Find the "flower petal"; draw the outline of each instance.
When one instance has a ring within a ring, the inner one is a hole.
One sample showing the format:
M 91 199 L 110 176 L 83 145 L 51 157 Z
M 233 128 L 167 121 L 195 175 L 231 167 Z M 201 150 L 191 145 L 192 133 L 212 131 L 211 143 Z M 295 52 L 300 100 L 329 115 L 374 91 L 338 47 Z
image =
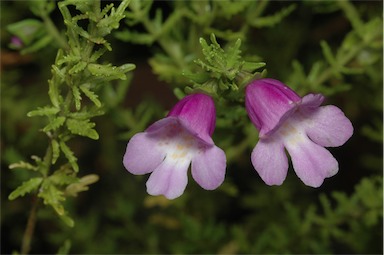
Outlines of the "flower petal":
M 133 174 L 145 174 L 151 172 L 160 165 L 163 160 L 165 156 L 165 152 L 161 151 L 158 146 L 158 141 L 156 137 L 152 136 L 146 132 L 142 132 L 135 135 L 131 138 L 127 146 L 125 154 L 124 153 L 123 163 L 126 169 Z
M 338 107 L 332 105 L 320 107 L 315 111 L 307 115 L 307 120 L 304 122 L 307 135 L 309 136 L 311 140 L 318 144 L 322 146 L 331 147 L 341 146 L 352 136 L 353 132 L 353 127 L 350 121 Z
M 256 80 L 247 85 L 245 91 L 245 104 L 248 115 L 252 122 L 259 131 L 260 138 L 274 130 L 279 123 L 281 118 L 301 101 L 301 98 L 292 90 L 278 80 L 265 78 Z
M 251 157 L 252 163 L 255 169 L 266 184 L 271 185 L 281 185 L 285 179 L 287 174 L 288 166 L 288 162 L 287 157 L 285 153 L 283 144 L 280 140 L 276 139 L 265 139 L 267 140 L 260 139 L 256 145 L 252 153 Z
M 300 105 L 301 108 L 314 109 L 318 108 L 321 105 L 325 98 L 324 97 L 322 94 L 309 94 L 303 97 L 301 102 Z
M 195 93 L 197 94 L 192 94 L 185 97 L 176 104 L 169 112 L 167 117 L 177 117 L 182 123 L 185 128 L 190 132 L 204 141 L 209 144 L 213 144 L 211 137 L 215 128 L 215 124 L 216 118 L 215 119 L 216 110 L 215 112 L 214 100 L 210 96 L 200 93 Z
M 220 186 L 223 182 L 225 177 L 226 163 L 226 157 L 224 151 L 216 146 L 213 146 L 202 150 L 196 154 L 192 161 L 192 175 L 196 182 L 203 188 L 207 190 L 211 190 L 215 189 Z
M 305 135 L 301 134 L 297 136 L 295 141 L 291 136 L 290 140 L 286 140 L 284 144 L 290 155 L 292 160 L 293 167 L 296 173 L 301 180 L 308 186 L 315 187 L 319 187 L 323 182 L 325 178 L 330 177 L 334 175 L 338 172 L 338 163 L 331 153 L 323 147 L 316 144 L 310 140 Z
M 169 199 L 173 199 L 178 197 L 182 195 L 187 185 L 188 181 L 187 172 L 190 162 L 191 161 L 185 160 L 174 160 L 170 157 L 167 156 L 165 160 L 156 168 L 150 176 L 146 184 L 147 188 L 147 192 L 151 195 L 163 195 Z
M 179 125 L 177 118 L 171 117 L 166 117 L 155 122 L 148 127 L 145 131 L 150 134 L 153 135 L 163 134 L 168 132 L 170 129 L 171 128 Z

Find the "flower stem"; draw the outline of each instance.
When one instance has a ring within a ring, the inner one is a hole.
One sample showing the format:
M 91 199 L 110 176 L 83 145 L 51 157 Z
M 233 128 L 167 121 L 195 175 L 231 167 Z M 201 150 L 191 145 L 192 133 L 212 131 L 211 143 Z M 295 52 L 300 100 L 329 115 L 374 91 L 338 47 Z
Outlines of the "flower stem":
M 27 223 L 25 231 L 23 236 L 21 248 L 21 254 L 28 254 L 30 250 L 31 246 L 31 241 L 33 236 L 36 223 L 36 218 L 39 201 L 40 200 L 37 196 L 33 196 L 32 206 Z M 52 151 L 51 144 L 47 149 L 46 153 L 44 157 L 44 168 L 42 172 L 45 178 L 48 176 L 52 158 Z
M 33 236 L 36 223 L 36 219 L 37 211 L 39 200 L 37 197 L 34 197 L 33 200 L 32 208 L 30 212 L 28 220 L 25 231 L 23 236 L 21 250 L 21 254 L 28 254 L 30 250 L 31 246 L 31 241 Z

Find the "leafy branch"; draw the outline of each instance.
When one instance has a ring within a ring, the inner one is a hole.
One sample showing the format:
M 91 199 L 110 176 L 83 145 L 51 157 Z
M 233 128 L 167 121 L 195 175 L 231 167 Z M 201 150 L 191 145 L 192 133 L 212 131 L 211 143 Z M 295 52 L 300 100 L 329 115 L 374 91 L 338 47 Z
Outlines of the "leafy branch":
M 351 87 L 342 78 L 347 75 L 359 75 L 366 74 L 372 76 L 372 73 L 368 72 L 370 66 L 378 62 L 381 56 L 382 42 L 382 19 L 375 17 L 365 23 L 361 18 L 353 5 L 347 1 L 337 2 L 338 6 L 345 14 L 351 23 L 353 28 L 344 38 L 337 52 L 334 52 L 330 45 L 325 41 L 321 41 L 320 45 L 324 56 L 325 60 L 319 60 L 313 64 L 311 70 L 306 74 L 301 64 L 297 61 L 293 61 L 293 72 L 289 79 L 288 83 L 294 87 L 297 86 L 298 92 L 302 87 L 309 91 L 318 91 L 328 95 L 347 90 Z M 340 81 L 337 86 L 331 86 L 332 80 Z M 329 86 L 323 86 L 326 82 Z
M 69 226 L 74 226 L 74 221 L 68 215 L 63 203 L 68 196 L 76 196 L 80 192 L 88 190 L 88 186 L 98 180 L 98 175 L 88 175 L 78 178 L 79 167 L 76 156 L 69 144 L 70 140 L 76 136 L 82 136 L 97 140 L 99 135 L 95 128 L 95 123 L 91 121 L 93 117 L 104 114 L 105 110 L 97 92 L 102 86 L 107 86 L 111 80 L 127 80 L 127 73 L 136 67 L 132 64 L 126 64 L 119 66 L 114 66 L 109 63 L 100 63 L 101 58 L 106 51 L 111 51 L 112 47 L 104 37 L 119 27 L 120 20 L 124 18 L 124 12 L 128 5 L 130 0 L 123 0 L 117 8 L 110 4 L 101 9 L 100 1 L 78 1 L 68 0 L 57 3 L 67 29 L 66 37 L 62 37 L 50 19 L 48 14 L 54 9 L 54 2 L 48 1 L 40 1 L 31 6 L 32 11 L 43 19 L 44 23 L 34 20 L 21 21 L 8 27 L 9 31 L 22 38 L 25 44 L 22 53 L 34 52 L 45 46 L 41 41 L 46 42 L 47 38 L 55 38 L 59 47 L 54 64 L 52 66 L 52 77 L 48 82 L 49 87 L 48 94 L 51 104 L 29 112 L 28 117 L 43 116 L 47 118 L 47 124 L 40 130 L 46 134 L 49 140 L 45 156 L 42 159 L 36 156 L 32 157 L 34 162 L 22 162 L 11 164 L 10 169 L 21 168 L 33 171 L 38 176 L 25 181 L 8 196 L 10 200 L 29 194 L 37 194 L 30 216 L 24 237 L 21 251 L 24 255 L 29 252 L 35 221 L 38 201 L 41 199 L 45 205 L 50 205 L 61 219 Z M 80 13 L 73 15 L 70 6 L 74 6 Z M 92 105 L 83 102 L 83 98 L 88 98 Z M 79 21 L 85 22 L 86 28 L 80 25 Z M 31 33 L 31 26 L 36 28 Z M 44 30 L 50 31 L 45 35 Z

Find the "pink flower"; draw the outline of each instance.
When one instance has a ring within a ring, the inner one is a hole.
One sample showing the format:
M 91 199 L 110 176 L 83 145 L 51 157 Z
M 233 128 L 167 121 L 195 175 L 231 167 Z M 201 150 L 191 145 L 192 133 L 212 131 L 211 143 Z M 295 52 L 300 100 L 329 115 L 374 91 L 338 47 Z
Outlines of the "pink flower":
M 340 109 L 332 105 L 326 106 L 320 106 L 325 98 L 320 94 L 309 94 L 301 98 L 292 90 L 279 81 L 272 79 L 260 79 L 253 82 L 246 87 L 245 105 L 250 119 L 259 131 L 259 140 L 252 153 L 251 160 L 254 167 L 265 183 L 269 185 L 281 185 L 286 178 L 288 167 L 288 160 L 284 148 L 289 152 L 294 169 L 299 178 L 307 185 L 313 187 L 319 187 L 323 182 L 325 178 L 335 175 L 338 171 L 338 162 L 325 147 L 335 147 L 343 145 L 353 134 L 352 124 Z
M 151 174 L 146 184 L 148 193 L 152 195 L 163 195 L 169 199 L 173 199 L 182 195 L 188 182 L 187 171 L 191 163 L 191 168 L 192 176 L 199 185 L 207 190 L 212 190 L 217 188 L 224 181 L 226 165 L 226 158 L 224 152 L 215 145 L 211 137 L 215 127 L 215 111 L 213 99 L 205 94 L 192 94 L 179 101 L 169 113 L 167 117 L 156 122 L 149 127 L 145 132 L 139 133 L 132 137 L 127 146 L 123 161 L 125 167 L 130 173 L 139 175 L 150 173 Z

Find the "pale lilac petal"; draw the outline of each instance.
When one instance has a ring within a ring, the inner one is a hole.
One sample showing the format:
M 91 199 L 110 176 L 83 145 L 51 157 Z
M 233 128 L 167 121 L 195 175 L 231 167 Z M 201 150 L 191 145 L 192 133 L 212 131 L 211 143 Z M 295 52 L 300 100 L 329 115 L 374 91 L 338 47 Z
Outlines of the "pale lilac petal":
M 260 133 L 260 138 L 264 137 L 266 138 L 273 135 L 277 130 L 283 126 L 286 121 L 289 121 L 289 119 L 294 118 L 301 121 L 303 118 L 304 114 L 307 115 L 318 109 L 318 108 L 324 100 L 324 96 L 320 94 L 309 94 L 305 96 L 304 96 L 301 102 L 297 102 L 294 107 L 284 113 L 281 117 L 279 121 L 275 126 L 274 128 L 269 131 L 265 133 Z
M 323 182 L 325 178 L 330 177 L 334 175 L 338 172 L 338 163 L 331 153 L 323 147 L 314 143 L 310 140 L 305 135 L 301 135 L 296 137 L 296 139 L 290 138 L 290 140 L 285 141 L 285 146 L 291 157 L 293 167 L 298 177 L 308 186 L 315 187 L 319 187 Z
M 163 195 L 169 199 L 173 199 L 178 197 L 182 195 L 187 185 L 188 181 L 187 172 L 190 162 L 191 161 L 186 160 L 182 160 L 176 161 L 167 156 L 167 157 L 153 172 L 150 176 L 146 184 L 147 188 L 147 192 L 151 195 Z
M 226 157 L 224 151 L 216 146 L 213 146 L 208 148 L 202 149 L 195 156 L 192 160 L 192 175 L 196 182 L 203 188 L 207 190 L 211 190 L 215 189 L 223 183 L 225 177 L 226 161 Z
M 157 121 L 151 125 L 145 131 L 153 135 L 154 135 L 162 133 L 167 133 L 173 127 L 180 125 L 177 118 L 173 117 L 167 117 Z
M 316 143 L 322 146 L 331 147 L 341 146 L 352 136 L 353 132 L 353 128 L 352 124 L 348 118 L 344 114 L 340 109 L 335 106 L 330 105 L 326 106 L 320 107 L 315 111 L 307 115 L 304 123 L 306 132 L 310 139 Z
M 143 132 L 135 135 L 131 138 L 127 146 L 125 154 L 124 153 L 123 163 L 126 169 L 133 174 L 145 174 L 153 171 L 156 167 L 160 165 L 163 160 L 165 156 L 165 152 L 161 151 L 158 146 L 159 140 L 145 132 Z
M 275 139 L 271 139 L 265 140 L 260 139 L 256 145 L 251 155 L 252 163 L 255 169 L 266 184 L 271 185 L 281 185 L 285 179 L 287 174 L 288 166 L 288 162 L 287 157 L 285 153 L 283 143 L 279 140 Z
M 322 94 L 309 94 L 303 97 L 301 102 L 300 105 L 301 108 L 306 108 L 313 109 L 317 108 L 321 105 L 325 98 L 324 97 Z

